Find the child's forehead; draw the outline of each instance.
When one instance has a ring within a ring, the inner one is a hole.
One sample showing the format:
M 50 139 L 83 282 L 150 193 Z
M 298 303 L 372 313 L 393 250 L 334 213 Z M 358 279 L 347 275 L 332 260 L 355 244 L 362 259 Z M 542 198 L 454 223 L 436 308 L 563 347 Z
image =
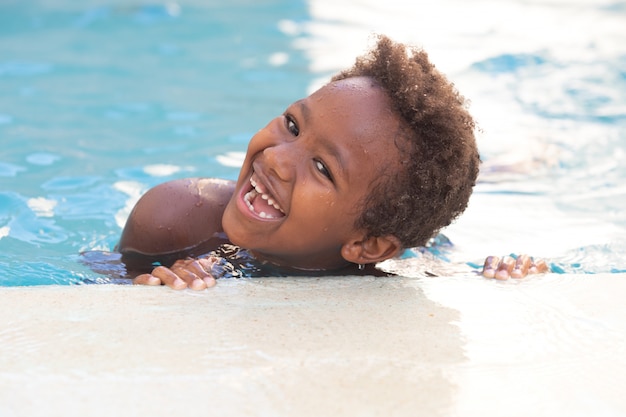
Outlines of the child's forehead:
M 286 112 L 296 114 L 299 126 L 302 130 L 320 135 L 346 140 L 350 138 L 359 142 L 389 142 L 397 139 L 402 123 L 397 113 L 393 111 L 391 102 L 386 91 L 372 79 L 368 77 L 353 77 L 337 81 L 330 82 L 309 96 L 294 102 Z
M 313 97 L 325 94 L 328 95 L 336 95 L 346 97 L 366 96 L 371 97 L 374 99 L 382 93 L 384 93 L 384 91 L 372 77 L 360 76 L 358 77 L 351 77 L 339 80 L 329 82 L 313 93 L 308 97 Z
M 397 162 L 402 158 L 397 142 L 401 136 L 401 123 L 397 114 L 392 110 L 390 101 L 385 90 L 369 77 L 355 77 L 342 80 L 330 82 L 309 96 L 297 101 L 292 106 L 300 119 L 302 131 L 315 137 L 315 147 L 325 147 L 333 149 L 332 153 L 344 155 L 341 159 L 350 170 L 362 173 L 365 165 L 368 170 L 378 173 L 382 169 L 390 173 L 398 168 Z
M 374 121 L 379 121 L 392 119 L 399 120 L 396 114 L 392 109 L 391 101 L 386 91 L 376 83 L 374 79 L 367 77 L 353 77 L 331 82 L 325 85 L 310 95 L 291 104 L 301 109 L 305 117 L 312 116 L 327 115 L 331 112 L 339 114 L 343 117 L 364 123 Z

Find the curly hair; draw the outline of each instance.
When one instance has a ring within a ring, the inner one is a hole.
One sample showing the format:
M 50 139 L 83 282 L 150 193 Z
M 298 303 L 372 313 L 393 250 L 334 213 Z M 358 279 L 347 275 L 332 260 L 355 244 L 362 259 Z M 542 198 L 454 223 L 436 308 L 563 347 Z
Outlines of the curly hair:
M 399 239 L 404 248 L 422 246 L 442 228 L 448 225 L 465 210 L 477 178 L 480 160 L 474 135 L 475 122 L 466 108 L 466 101 L 449 81 L 432 64 L 423 50 L 392 41 L 388 37 L 380 35 L 376 46 L 367 54 L 358 58 L 354 66 L 334 76 L 332 81 L 361 76 L 371 77 L 389 95 L 394 112 L 398 115 L 403 126 L 399 134 L 402 138 L 392 138 L 402 154 L 408 151 L 407 160 L 400 172 L 384 176 L 373 188 L 362 203 L 363 209 L 355 224 L 356 229 L 366 230 L 370 236 L 392 235 Z

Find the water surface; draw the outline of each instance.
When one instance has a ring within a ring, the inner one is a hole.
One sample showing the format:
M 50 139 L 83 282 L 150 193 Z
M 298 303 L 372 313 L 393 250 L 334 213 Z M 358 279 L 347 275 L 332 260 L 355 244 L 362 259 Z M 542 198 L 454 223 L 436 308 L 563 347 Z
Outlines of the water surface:
M 625 271 L 626 169 L 626 37 L 623 27 L 626 12 L 620 3 L 590 1 L 484 2 L 447 1 L 426 7 L 395 2 L 346 2 L 341 8 L 331 2 L 247 2 L 111 3 L 45 1 L 3 2 L 0 11 L 0 285 L 67 284 L 99 277 L 78 262 L 78 253 L 87 250 L 112 250 L 131 207 L 144 190 L 160 182 L 187 176 L 213 176 L 234 179 L 249 137 L 270 119 L 347 65 L 371 43 L 371 33 L 378 32 L 425 47 L 436 64 L 471 101 L 471 109 L 480 126 L 479 145 L 484 162 L 481 179 L 466 215 L 444 232 L 455 246 L 443 256 L 449 270 L 470 272 L 486 255 L 525 252 L 548 258 L 556 271 L 591 273 Z

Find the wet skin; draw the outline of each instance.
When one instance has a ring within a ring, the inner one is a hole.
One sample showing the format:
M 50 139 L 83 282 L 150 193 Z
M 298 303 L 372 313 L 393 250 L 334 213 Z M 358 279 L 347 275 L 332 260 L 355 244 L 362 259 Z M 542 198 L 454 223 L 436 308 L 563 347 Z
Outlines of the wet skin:
M 527 254 L 522 254 L 514 258 L 510 256 L 505 256 L 501 258 L 496 256 L 490 256 L 486 258 L 482 271 L 482 275 L 487 278 L 494 278 L 500 280 L 506 280 L 510 278 L 522 278 L 528 275 L 543 273 L 549 272 L 550 269 L 544 260 L 535 260 Z
M 174 253 L 182 258 L 190 250 L 224 231 L 231 242 L 249 250 L 258 258 L 278 265 L 307 270 L 336 270 L 359 264 L 371 264 L 394 256 L 401 248 L 398 240 L 392 236 L 368 238 L 366 232 L 353 227 L 363 200 L 381 174 L 391 172 L 399 167 L 400 153 L 394 143 L 399 121 L 392 111 L 387 95 L 368 78 L 359 77 L 328 84 L 310 96 L 293 104 L 281 115 L 273 120 L 252 138 L 236 186 L 223 181 L 194 179 L 173 181 L 153 188 L 139 201 L 130 216 L 117 249 L 128 258 Z M 169 282 L 179 282 L 169 273 L 183 264 L 179 262 L 171 268 L 156 268 L 151 277 L 141 277 L 143 283 L 156 283 L 155 274 Z M 215 196 L 211 191 L 214 186 L 220 190 Z
M 389 100 L 383 90 L 373 84 L 369 77 L 352 78 L 329 84 L 310 96 L 291 105 L 284 114 L 274 119 L 251 139 L 234 194 L 225 210 L 222 222 L 225 232 L 233 243 L 251 250 L 257 257 L 279 264 L 305 269 L 337 269 L 349 263 L 364 264 L 380 261 L 395 255 L 400 248 L 399 242 L 393 236 L 367 240 L 367 232 L 353 228 L 363 200 L 383 172 L 383 167 L 392 173 L 399 168 L 400 153 L 393 141 L 399 128 L 399 120 L 390 110 Z M 273 205 L 263 204 L 262 199 L 266 195 Z M 254 184 L 261 195 L 250 194 Z
M 180 260 L 167 267 L 159 267 L 136 278 L 135 283 L 154 285 L 165 284 L 173 288 L 201 289 L 214 285 L 215 281 L 208 272 L 211 260 L 182 259 L 199 254 L 197 248 L 210 249 L 206 244 L 225 232 L 229 241 L 252 252 L 257 258 L 280 266 L 308 270 L 327 270 L 333 274 L 342 269 L 356 271 L 355 264 L 371 265 L 397 255 L 402 246 L 394 236 L 368 238 L 367 233 L 354 227 L 363 199 L 382 175 L 392 175 L 400 166 L 402 156 L 395 143 L 400 124 L 385 93 L 367 77 L 357 77 L 328 84 L 310 96 L 293 104 L 283 113 L 254 135 L 249 144 L 245 160 L 236 183 L 213 179 L 196 179 L 178 180 L 152 188 L 137 204 L 130 216 L 119 244 L 119 251 L 129 259 L 134 255 L 167 256 Z M 483 269 L 483 276 L 503 279 L 544 271 L 544 266 L 527 262 L 515 267 L 515 260 L 489 257 Z
M 209 252 L 225 241 L 221 224 L 222 214 L 233 193 L 235 182 L 211 178 L 187 178 L 167 182 L 154 187 L 144 194 L 131 211 L 116 249 L 122 254 L 122 259 L 129 269 L 139 271 L 152 271 L 152 263 L 157 261 L 165 265 L 170 265 L 176 260 Z

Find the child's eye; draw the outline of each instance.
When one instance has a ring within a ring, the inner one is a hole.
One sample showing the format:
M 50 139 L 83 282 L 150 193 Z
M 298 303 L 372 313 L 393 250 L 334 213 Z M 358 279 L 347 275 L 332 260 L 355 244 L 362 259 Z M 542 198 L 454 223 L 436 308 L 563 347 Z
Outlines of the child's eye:
M 294 136 L 298 136 L 299 134 L 299 129 L 295 121 L 292 116 L 286 114 L 285 119 L 285 124 L 288 131 Z
M 326 177 L 332 182 L 334 182 L 332 176 L 330 172 L 324 164 L 324 163 L 319 160 L 315 160 L 316 167 L 319 172 Z

